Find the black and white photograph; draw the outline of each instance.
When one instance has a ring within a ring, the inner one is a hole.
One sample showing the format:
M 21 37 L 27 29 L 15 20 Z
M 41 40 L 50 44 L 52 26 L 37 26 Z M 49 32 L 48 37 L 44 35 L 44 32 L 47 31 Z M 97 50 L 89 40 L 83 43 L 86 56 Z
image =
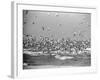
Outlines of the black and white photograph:
M 23 10 L 23 68 L 24 70 L 29 69 L 37 69 L 46 68 L 67 67 L 84 67 L 91 66 L 91 14 L 89 13 L 71 12 L 50 11 L 36 10 Z

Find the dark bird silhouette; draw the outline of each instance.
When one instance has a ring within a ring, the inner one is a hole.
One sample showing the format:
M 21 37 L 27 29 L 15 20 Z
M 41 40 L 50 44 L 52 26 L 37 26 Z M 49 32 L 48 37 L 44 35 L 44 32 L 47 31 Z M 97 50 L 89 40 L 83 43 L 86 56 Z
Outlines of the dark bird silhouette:
M 23 22 L 23 24 L 27 24 L 27 22 Z
M 32 24 L 35 24 L 34 20 Z
M 91 25 L 88 25 L 88 27 L 91 27 Z
M 62 24 L 59 24 L 59 26 L 62 26 Z
M 74 37 L 78 35 L 77 34 L 75 31 L 73 35 Z
M 42 27 L 43 32 L 45 30 L 43 26 Z
M 79 23 L 82 24 L 84 24 L 84 22 Z

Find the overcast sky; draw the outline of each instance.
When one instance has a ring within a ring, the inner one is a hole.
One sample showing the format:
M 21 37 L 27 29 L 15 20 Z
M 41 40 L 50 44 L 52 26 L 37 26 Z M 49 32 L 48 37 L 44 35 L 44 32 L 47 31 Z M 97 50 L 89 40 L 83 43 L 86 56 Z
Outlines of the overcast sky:
M 36 36 L 38 39 L 40 36 L 44 36 L 57 39 L 65 38 L 78 39 L 90 39 L 91 33 L 91 14 L 87 13 L 78 13 L 62 12 L 52 12 L 40 11 L 24 10 L 23 13 L 23 33 L 25 34 L 29 34 L 33 36 Z

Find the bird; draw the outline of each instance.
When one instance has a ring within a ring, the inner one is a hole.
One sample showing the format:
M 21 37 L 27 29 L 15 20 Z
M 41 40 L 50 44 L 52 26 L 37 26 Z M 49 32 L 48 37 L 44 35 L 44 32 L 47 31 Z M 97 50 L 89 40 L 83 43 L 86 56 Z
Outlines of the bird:
M 27 22 L 23 22 L 23 24 L 27 24 Z
M 59 24 L 59 26 L 62 26 L 62 24 Z
M 43 26 L 42 27 L 43 32 L 45 30 Z
M 35 24 L 34 20 L 32 24 Z
M 75 37 L 77 34 L 75 31 L 73 35 Z

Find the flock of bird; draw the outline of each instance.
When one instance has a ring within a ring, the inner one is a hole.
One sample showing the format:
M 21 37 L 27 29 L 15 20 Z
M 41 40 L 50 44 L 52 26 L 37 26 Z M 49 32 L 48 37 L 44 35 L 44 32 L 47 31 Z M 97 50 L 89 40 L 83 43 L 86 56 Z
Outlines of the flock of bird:
M 73 32 L 73 37 L 79 36 L 84 37 L 83 34 L 85 31 L 80 31 L 78 32 Z M 23 24 L 27 24 L 27 20 L 25 21 L 24 19 L 28 18 L 26 17 L 25 16 L 28 15 L 29 11 L 28 10 L 24 10 L 24 17 L 23 16 L 24 20 L 23 18 Z M 44 31 L 51 31 L 50 27 L 45 26 L 41 26 L 41 30 Z M 84 25 L 82 24 L 87 23 L 85 22 L 84 22 L 86 18 L 83 18 L 83 22 L 79 23 L 79 26 Z M 59 13 L 56 12 L 55 15 L 57 17 L 61 16 L 59 14 Z M 64 25 L 60 23 L 58 23 L 58 27 L 59 25 L 60 27 Z M 36 24 L 34 20 L 32 23 L 34 26 Z M 48 12 L 47 14 L 49 17 L 50 13 L 50 12 Z M 37 14 L 35 17 L 36 18 L 38 18 Z M 88 25 L 89 28 L 91 25 L 90 26 L 87 22 Z

